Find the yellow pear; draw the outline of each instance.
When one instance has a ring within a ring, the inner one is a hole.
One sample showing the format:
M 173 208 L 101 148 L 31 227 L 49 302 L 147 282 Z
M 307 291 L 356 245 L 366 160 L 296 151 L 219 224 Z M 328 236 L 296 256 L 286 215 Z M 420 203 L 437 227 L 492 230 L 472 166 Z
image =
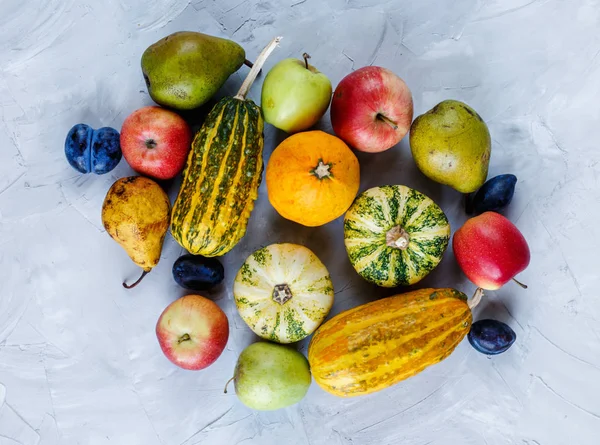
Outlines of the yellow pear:
M 123 283 L 124 287 L 129 289 L 137 285 L 146 274 L 158 264 L 160 257 L 164 239 L 168 228 L 170 217 L 170 204 L 168 196 L 157 183 L 150 179 L 139 176 L 132 176 L 119 179 L 110 188 L 105 198 L 102 208 L 102 221 L 107 232 L 127 253 L 135 264 L 144 269 L 141 277 L 134 283 L 130 285 Z

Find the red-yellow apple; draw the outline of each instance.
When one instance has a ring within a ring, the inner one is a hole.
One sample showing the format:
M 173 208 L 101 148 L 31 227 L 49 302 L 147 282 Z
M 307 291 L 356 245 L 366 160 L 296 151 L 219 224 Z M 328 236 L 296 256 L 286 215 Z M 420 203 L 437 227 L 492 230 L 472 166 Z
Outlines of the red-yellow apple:
M 182 368 L 190 370 L 199 370 L 208 367 L 220 356 L 228 341 L 229 331 L 228 319 L 225 314 L 216 303 L 199 295 L 187 295 L 173 302 L 163 311 L 156 325 L 156 334 L 161 348 L 166 357 L 173 363 Z
M 191 145 L 192 135 L 191 129 L 184 119 L 174 112 L 157 106 L 148 106 L 136 110 L 126 118 L 121 129 L 120 142 L 122 153 L 129 165 L 137 172 L 157 179 L 170 179 L 176 176 L 183 168 Z
M 334 132 L 342 139 L 357 150 L 374 153 L 384 151 L 394 146 L 408 133 L 413 117 L 413 104 L 411 92 L 403 80 L 388 69 L 375 66 L 367 66 L 359 69 L 344 77 L 335 90 L 332 101 L 330 114 Z
M 454 233 L 453 242 L 454 254 L 459 265 L 469 280 L 483 289 L 492 290 L 500 288 L 528 266 L 530 261 L 530 250 L 524 237 L 514 224 L 505 217 L 497 213 L 489 211 L 470 219 Z

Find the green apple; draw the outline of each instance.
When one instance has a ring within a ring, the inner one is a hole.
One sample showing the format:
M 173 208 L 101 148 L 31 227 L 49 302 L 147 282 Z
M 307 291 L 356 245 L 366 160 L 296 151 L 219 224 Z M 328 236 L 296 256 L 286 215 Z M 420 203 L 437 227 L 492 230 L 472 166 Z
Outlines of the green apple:
M 304 61 L 292 58 L 285 59 L 276 64 L 269 72 L 264 81 L 262 89 L 261 105 L 265 121 L 280 129 L 289 133 L 294 133 L 308 129 L 316 123 L 325 113 L 329 105 L 332 94 L 332 86 L 330 80 L 313 66 L 308 63 L 309 54 L 303 53 Z

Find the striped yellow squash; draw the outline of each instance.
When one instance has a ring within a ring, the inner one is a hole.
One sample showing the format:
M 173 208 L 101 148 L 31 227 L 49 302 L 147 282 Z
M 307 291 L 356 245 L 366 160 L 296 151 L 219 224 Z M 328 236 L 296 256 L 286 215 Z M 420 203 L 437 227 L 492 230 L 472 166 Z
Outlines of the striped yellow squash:
M 241 317 L 256 334 L 263 338 L 280 343 L 289 343 L 299 341 L 311 334 L 324 320 L 332 307 L 334 296 L 333 286 L 327 269 L 315 254 L 306 247 L 294 244 L 285 243 L 271 245 L 256 251 L 244 262 L 235 279 L 233 291 L 235 303 Z
M 190 253 L 211 257 L 225 254 L 234 247 L 245 234 L 248 220 L 253 209 L 262 177 L 263 165 L 262 155 L 263 145 L 263 120 L 260 108 L 250 100 L 245 99 L 248 90 L 265 60 L 278 43 L 279 38 L 272 41 L 260 55 L 236 96 L 223 98 L 212 109 L 199 132 L 195 135 L 183 175 L 183 181 L 172 211 L 171 232 L 175 240 Z
M 360 194 L 346 214 L 344 224 L 345 245 L 350 261 L 357 272 L 366 280 L 382 287 L 394 287 L 400 285 L 410 285 L 419 281 L 439 264 L 447 247 L 450 236 L 450 226 L 446 216 L 439 206 L 422 193 L 402 185 L 374 187 Z
M 357 396 L 376 392 L 397 383 L 422 371 L 429 366 L 437 363 L 449 356 L 470 330 L 472 318 L 466 295 L 456 290 L 447 289 L 424 289 L 402 294 L 372 302 L 341 313 L 325 323 L 317 330 L 309 346 L 308 357 L 314 379 L 324 390 L 341 397 Z

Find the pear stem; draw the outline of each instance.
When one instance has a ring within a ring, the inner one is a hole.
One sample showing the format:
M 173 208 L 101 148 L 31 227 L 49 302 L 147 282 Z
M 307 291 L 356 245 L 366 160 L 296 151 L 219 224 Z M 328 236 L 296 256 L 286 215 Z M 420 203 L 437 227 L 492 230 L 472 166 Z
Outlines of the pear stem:
M 128 283 L 124 282 L 122 284 L 124 288 L 129 289 L 133 288 L 139 284 L 142 280 L 149 272 L 150 271 L 143 271 L 141 275 L 135 282 L 131 284 L 126 284 Z
M 248 67 L 251 68 L 253 67 L 253 63 L 247 59 L 245 59 L 243 63 Z M 263 69 L 261 69 L 258 74 L 259 75 L 261 74 L 262 70 Z
M 232 378 L 228 380 L 226 384 L 224 389 L 224 393 L 227 394 L 227 388 L 229 384 L 232 380 L 234 380 L 235 377 L 232 377 Z
M 484 294 L 484 290 L 481 288 L 477 288 L 474 294 L 470 300 L 468 301 L 468 305 L 471 310 L 475 308 L 481 301 L 482 298 Z
M 263 49 L 254 63 L 250 71 L 241 86 L 240 89 L 234 98 L 244 100 L 249 90 L 266 60 L 279 43 L 283 37 L 276 37 Z
M 307 53 L 305 53 L 307 52 L 303 53 L 303 57 L 305 62 L 305 68 L 308 69 L 308 59 L 312 57 Z
M 398 125 L 393 121 L 387 117 L 380 113 L 378 113 L 376 117 L 389 125 L 395 130 L 399 129 L 398 128 Z
M 527 285 L 519 281 L 514 278 L 512 278 L 512 282 L 513 281 L 517 284 L 524 289 L 527 289 L 528 287 Z

